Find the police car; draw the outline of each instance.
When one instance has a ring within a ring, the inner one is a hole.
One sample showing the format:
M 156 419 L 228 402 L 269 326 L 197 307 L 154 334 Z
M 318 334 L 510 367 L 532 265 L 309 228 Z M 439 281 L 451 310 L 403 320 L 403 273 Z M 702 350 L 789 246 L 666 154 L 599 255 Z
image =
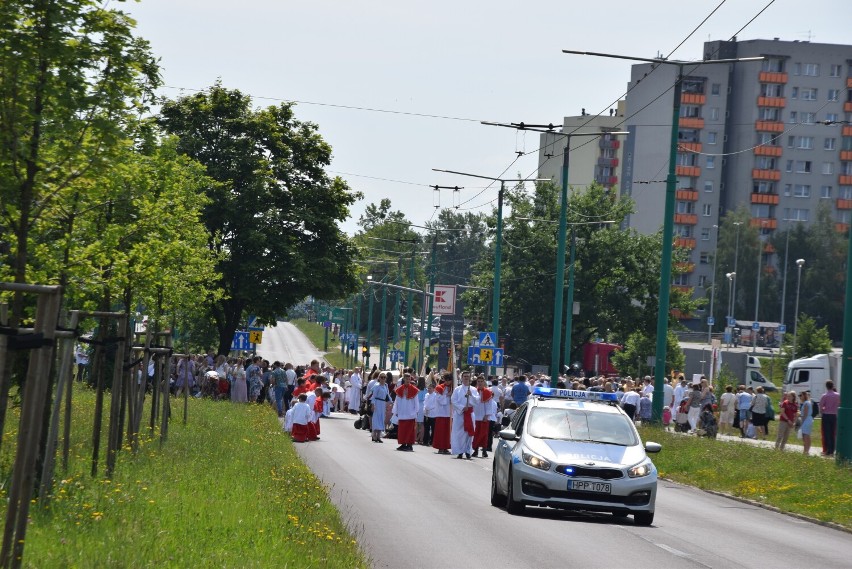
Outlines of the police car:
M 495 506 L 504 506 L 511 515 L 523 514 L 526 505 L 611 513 L 618 518 L 633 515 L 635 524 L 647 526 L 653 522 L 657 484 L 657 469 L 645 453 L 658 453 L 662 446 L 652 442 L 642 443 L 633 423 L 618 405 L 616 394 L 539 387 L 535 389 L 531 397 L 516 410 L 508 427 L 499 433 L 500 440 L 494 454 L 490 503 Z

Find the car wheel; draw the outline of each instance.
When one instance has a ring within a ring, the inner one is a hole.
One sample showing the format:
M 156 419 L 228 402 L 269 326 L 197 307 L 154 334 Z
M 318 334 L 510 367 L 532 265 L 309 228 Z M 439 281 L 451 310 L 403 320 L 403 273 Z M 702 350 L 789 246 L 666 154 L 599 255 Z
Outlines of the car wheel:
M 634 514 L 634 521 L 635 525 L 640 526 L 649 526 L 653 523 L 654 517 L 654 512 L 642 512 Z
M 506 497 L 500 494 L 499 493 L 497 488 L 496 471 L 496 464 L 495 464 L 492 471 L 491 492 L 491 505 L 497 507 L 503 507 L 506 503 Z
M 514 497 L 513 478 L 511 469 L 510 468 L 508 478 L 508 484 L 506 500 L 506 509 L 509 514 L 514 515 L 522 515 L 525 511 L 525 506 L 522 502 L 515 501 Z

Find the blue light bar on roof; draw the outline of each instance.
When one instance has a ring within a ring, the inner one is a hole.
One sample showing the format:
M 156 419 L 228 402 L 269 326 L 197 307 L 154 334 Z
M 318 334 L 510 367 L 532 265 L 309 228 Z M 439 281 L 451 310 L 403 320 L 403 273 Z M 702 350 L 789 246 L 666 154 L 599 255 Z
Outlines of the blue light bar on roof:
M 616 402 L 618 401 L 617 395 L 613 393 L 587 391 L 540 387 L 536 387 L 533 391 L 534 396 L 549 398 L 556 398 L 582 400 Z

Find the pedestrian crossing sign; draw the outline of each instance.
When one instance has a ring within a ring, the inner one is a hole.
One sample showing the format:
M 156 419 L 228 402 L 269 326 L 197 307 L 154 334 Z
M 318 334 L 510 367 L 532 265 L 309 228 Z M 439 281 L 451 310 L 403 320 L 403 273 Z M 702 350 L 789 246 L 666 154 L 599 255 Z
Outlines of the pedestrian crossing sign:
M 496 334 L 493 332 L 479 332 L 479 348 L 496 348 Z
M 490 363 L 493 359 L 493 349 L 488 348 L 484 348 L 480 346 L 479 353 L 479 357 L 481 362 L 486 363 Z
M 249 331 L 249 339 L 250 343 L 255 344 L 262 344 L 262 337 L 263 331 Z

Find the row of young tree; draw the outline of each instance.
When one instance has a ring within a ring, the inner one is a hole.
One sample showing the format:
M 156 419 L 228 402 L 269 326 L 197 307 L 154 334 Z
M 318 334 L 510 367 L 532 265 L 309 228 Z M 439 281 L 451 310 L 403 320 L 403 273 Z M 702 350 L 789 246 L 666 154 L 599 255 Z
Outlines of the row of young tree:
M 159 100 L 154 94 L 160 82 L 157 60 L 148 43 L 134 34 L 134 21 L 117 8 L 92 0 L 5 0 L 0 9 L 0 281 L 64 285 L 63 307 L 140 312 L 183 331 L 182 337 L 199 349 L 214 344 L 220 353 L 227 353 L 235 330 L 249 312 L 267 323 L 303 297 L 340 298 L 356 287 L 355 247 L 338 228 L 359 196 L 340 179 L 326 175 L 332 152 L 314 124 L 298 120 L 291 103 L 257 109 L 249 96 L 216 83 L 206 91 L 173 100 Z M 12 299 L 11 325 L 28 320 L 32 309 L 19 294 Z

